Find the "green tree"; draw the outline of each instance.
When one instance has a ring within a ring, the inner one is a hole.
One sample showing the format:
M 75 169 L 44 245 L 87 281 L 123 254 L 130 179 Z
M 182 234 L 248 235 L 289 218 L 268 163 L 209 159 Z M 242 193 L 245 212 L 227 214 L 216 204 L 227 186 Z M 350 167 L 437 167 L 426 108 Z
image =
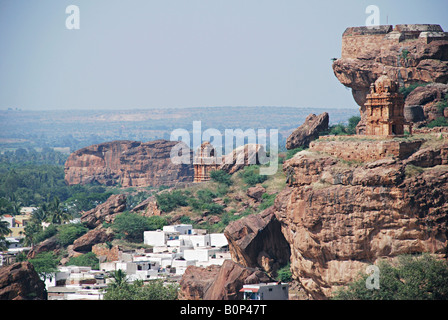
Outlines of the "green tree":
M 52 252 L 50 251 L 48 252 L 44 252 L 36 255 L 35 258 L 29 260 L 38 274 L 42 277 L 44 281 L 50 275 L 58 270 L 57 268 L 59 261 L 58 257 Z
M 96 255 L 92 252 L 88 252 L 88 253 L 78 256 L 70 258 L 68 262 L 67 261 L 67 265 L 84 266 L 88 266 L 92 268 L 94 270 L 99 270 L 99 260 Z
M 260 175 L 259 172 L 259 166 L 257 165 L 252 165 L 244 168 L 244 170 L 239 173 L 245 183 L 249 186 L 254 186 L 257 184 L 262 183 L 267 180 L 267 176 L 265 175 Z
M 37 236 L 42 230 L 42 226 L 34 221 L 29 222 L 25 227 L 25 237 L 23 241 L 24 246 L 29 246 L 33 247 L 37 242 L 38 240 Z
M 232 185 L 231 175 L 226 172 L 222 170 L 215 170 L 210 172 L 210 177 L 212 180 L 225 185 L 228 186 Z
M 74 224 L 70 224 L 62 225 L 58 227 L 57 237 L 57 241 L 63 246 L 67 246 L 72 244 L 75 240 L 84 234 L 88 231 L 88 228 L 84 227 L 82 224 L 78 223 Z
M 357 116 L 353 116 L 349 118 L 348 123 L 346 130 L 347 133 L 351 135 L 356 134 L 356 127 L 360 121 L 361 119 L 361 117 Z
M 117 216 L 114 221 L 112 225 L 112 229 L 116 232 L 118 238 L 123 238 L 129 241 L 138 243 L 143 241 L 143 232 L 146 231 L 160 229 L 168 222 L 162 217 L 156 216 L 146 217 L 136 214 L 125 211 Z
M 288 282 L 292 281 L 292 273 L 290 269 L 290 263 L 288 263 L 288 264 L 284 266 L 277 271 L 277 277 L 279 281 L 284 282 Z
M 351 300 L 444 300 L 448 299 L 448 263 L 443 260 L 439 260 L 428 254 L 423 254 L 416 256 L 408 255 L 400 256 L 395 264 L 382 262 L 378 264 L 379 270 L 379 289 L 368 289 L 366 285 L 367 275 L 361 275 L 358 280 L 348 285 L 345 289 L 338 291 L 335 295 L 334 299 Z
M 126 280 L 126 275 L 122 270 L 118 270 L 111 276 L 115 279 L 108 287 L 104 295 L 104 300 L 177 300 L 178 285 L 173 283 L 167 284 L 162 280 L 152 280 L 145 284 L 141 281 L 135 281 L 130 285 Z
M 171 192 L 166 192 L 159 194 L 156 195 L 156 199 L 158 207 L 164 212 L 168 213 L 181 206 L 187 206 L 188 204 L 188 200 L 187 196 L 181 191 L 179 190 L 175 190 Z
M 49 210 L 50 214 L 49 216 L 50 222 L 54 223 L 55 224 L 61 224 L 66 221 L 68 221 L 71 219 L 71 215 L 70 215 L 66 212 L 61 204 L 59 198 L 55 196 L 49 206 Z

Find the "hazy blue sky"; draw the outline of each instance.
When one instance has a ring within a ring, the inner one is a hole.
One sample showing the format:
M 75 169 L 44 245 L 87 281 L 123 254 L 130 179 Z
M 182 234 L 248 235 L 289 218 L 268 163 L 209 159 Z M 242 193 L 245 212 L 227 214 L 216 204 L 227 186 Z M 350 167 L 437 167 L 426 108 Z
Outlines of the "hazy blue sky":
M 426 23 L 440 24 L 448 32 L 448 0 L 340 1 L 256 0 L 32 0 L 0 0 L 0 108 L 17 107 L 25 109 L 112 108 L 116 109 L 156 107 L 252 106 L 356 107 L 350 92 L 337 81 L 331 67 L 331 58 L 340 56 L 342 34 L 346 27 L 364 25 L 368 16 L 365 12 L 367 6 L 373 4 L 379 7 L 381 24 Z M 65 25 L 67 5 L 76 4 L 80 10 L 80 30 L 68 30 Z

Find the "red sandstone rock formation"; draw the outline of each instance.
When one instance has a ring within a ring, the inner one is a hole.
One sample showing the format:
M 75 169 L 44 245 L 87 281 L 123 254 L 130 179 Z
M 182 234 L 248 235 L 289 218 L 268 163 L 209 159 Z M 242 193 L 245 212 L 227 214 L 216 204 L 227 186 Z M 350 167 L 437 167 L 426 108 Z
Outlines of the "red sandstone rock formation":
M 96 207 L 84 213 L 81 217 L 81 222 L 85 224 L 90 228 L 95 228 L 102 225 L 103 222 L 111 223 L 114 219 L 117 214 L 123 212 L 126 208 L 126 196 L 123 194 L 116 195 L 111 195 L 104 203 L 100 204 Z
M 392 258 L 400 255 L 427 252 L 446 256 L 448 245 L 447 223 L 448 219 L 448 144 L 421 149 L 407 159 L 388 158 L 356 165 L 339 160 L 331 156 L 305 151 L 299 153 L 284 163 L 284 170 L 288 176 L 288 187 L 277 196 L 273 209 L 276 217 L 281 224 L 282 231 L 291 248 L 291 268 L 293 275 L 313 298 L 324 299 L 329 298 L 335 288 L 353 281 L 360 272 L 365 272 L 366 267 L 384 258 Z
M 218 169 L 223 170 L 230 174 L 232 174 L 242 169 L 248 165 L 260 164 L 262 159 L 266 156 L 265 151 L 263 146 L 259 144 L 247 144 L 236 148 L 230 153 L 222 157 L 222 163 Z
M 82 253 L 90 252 L 93 246 L 97 244 L 104 243 L 113 240 L 113 234 L 111 230 L 103 228 L 102 225 L 98 227 L 89 231 L 82 236 L 75 240 L 71 249 L 77 252 Z
M 448 84 L 437 83 L 433 83 L 425 86 L 415 88 L 407 97 L 405 101 L 406 106 L 421 106 L 423 110 L 424 115 L 427 121 L 431 121 L 439 117 L 443 116 L 447 117 L 445 114 L 441 112 L 437 106 L 439 102 L 445 101 L 448 97 Z
M 343 85 L 352 89 L 353 98 L 361 108 L 361 114 L 363 115 L 366 96 L 369 91 L 369 85 L 385 72 L 389 78 L 397 82 L 402 86 L 417 83 L 446 83 L 448 79 L 448 36 L 439 25 L 398 25 L 394 27 L 390 26 L 381 26 L 377 28 L 359 27 L 351 27 L 346 29 L 342 37 L 342 54 L 340 59 L 336 59 L 333 64 L 334 74 Z M 362 128 L 362 120 L 359 127 Z
M 325 112 L 317 116 L 314 114 L 310 114 L 302 125 L 293 131 L 287 139 L 286 144 L 286 149 L 294 149 L 300 147 L 304 147 L 308 146 L 310 142 L 318 138 L 319 137 L 319 133 L 328 129 L 329 117 L 328 113 Z
M 242 294 L 238 291 L 246 284 L 251 284 L 272 282 L 273 280 L 260 270 L 256 268 L 248 268 L 238 264 L 230 260 L 225 260 L 222 266 L 211 266 L 204 268 L 192 266 L 188 267 L 182 277 L 180 284 L 179 299 L 184 300 L 242 300 Z
M 65 164 L 65 180 L 68 185 L 79 184 L 85 184 L 95 182 L 106 185 L 115 185 L 119 184 L 124 187 L 139 186 L 151 186 L 174 185 L 180 182 L 189 182 L 193 180 L 193 164 L 172 164 L 170 157 L 171 148 L 179 142 L 173 141 L 157 140 L 143 143 L 134 141 L 114 141 L 91 146 L 78 150 L 70 155 Z M 189 158 L 192 159 L 192 151 Z
M 47 300 L 47 294 L 44 282 L 39 277 L 33 266 L 30 262 L 26 261 L 27 262 L 20 262 L 0 268 L 0 300 Z
M 272 206 L 259 214 L 250 215 L 244 218 L 234 221 L 227 226 L 224 232 L 229 244 L 229 248 L 233 261 L 247 267 L 258 267 L 263 269 L 269 274 L 274 274 L 277 269 L 289 262 L 290 252 L 289 245 L 281 232 L 281 227 L 274 214 Z

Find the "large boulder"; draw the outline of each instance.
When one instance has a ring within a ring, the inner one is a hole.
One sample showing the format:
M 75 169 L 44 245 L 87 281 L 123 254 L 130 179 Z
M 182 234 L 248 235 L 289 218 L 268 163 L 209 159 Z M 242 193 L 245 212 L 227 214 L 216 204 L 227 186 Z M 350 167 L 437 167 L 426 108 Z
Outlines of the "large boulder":
M 113 240 L 113 233 L 110 229 L 106 229 L 100 226 L 89 231 L 74 241 L 72 248 L 74 251 L 82 253 L 90 252 L 93 246 L 97 244 L 104 243 Z
M 288 150 L 293 149 L 300 147 L 307 147 L 311 141 L 315 140 L 319 137 L 319 133 L 328 130 L 329 116 L 327 112 L 325 112 L 317 116 L 314 114 L 310 114 L 302 125 L 293 131 L 291 135 L 287 138 L 286 147 Z
M 30 262 L 26 261 L 27 262 L 20 262 L 0 268 L 0 300 L 47 300 L 47 293 L 44 282 L 39 277 L 33 266 Z
M 220 170 L 226 171 L 227 173 L 232 174 L 244 168 L 245 166 L 259 164 L 263 164 L 263 161 L 266 160 L 266 152 L 262 144 L 247 144 L 237 147 L 233 151 L 222 157 L 222 164 L 217 168 Z
M 436 83 L 432 83 L 425 86 L 421 86 L 414 89 L 407 97 L 405 101 L 405 111 L 407 106 L 420 106 L 423 112 L 424 119 L 423 120 L 427 119 L 429 121 L 436 119 L 438 117 L 444 116 L 443 112 L 436 106 L 441 102 L 445 102 L 448 97 L 448 84 Z M 422 121 L 420 116 L 418 121 L 412 121 L 417 122 Z
M 246 284 L 252 284 L 272 282 L 275 281 L 258 268 L 249 268 L 241 265 L 230 260 L 225 260 L 221 266 L 210 266 L 203 268 L 201 267 L 189 266 L 184 273 L 180 282 L 179 299 L 184 300 L 242 300 L 242 293 L 238 291 Z
M 122 194 L 118 194 L 116 195 L 111 195 L 105 202 L 90 210 L 84 213 L 81 217 L 81 222 L 90 228 L 95 228 L 99 226 L 104 222 L 109 223 L 113 222 L 116 215 L 126 210 L 126 195 Z

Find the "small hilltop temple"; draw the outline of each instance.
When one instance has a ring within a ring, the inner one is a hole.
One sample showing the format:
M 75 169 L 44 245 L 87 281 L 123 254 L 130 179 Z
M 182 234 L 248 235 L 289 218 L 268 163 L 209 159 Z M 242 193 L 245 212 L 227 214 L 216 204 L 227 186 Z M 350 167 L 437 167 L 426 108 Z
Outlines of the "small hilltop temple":
M 194 183 L 197 183 L 210 180 L 210 172 L 218 169 L 219 165 L 215 152 L 214 148 L 210 142 L 204 142 L 198 149 L 194 158 Z
M 402 94 L 398 92 L 398 85 L 385 75 L 381 75 L 370 87 L 370 93 L 367 94 L 365 106 L 366 110 L 365 114 L 366 118 L 366 126 L 365 135 L 389 136 L 402 135 L 404 134 L 404 127 L 407 123 L 404 116 L 404 98 Z

